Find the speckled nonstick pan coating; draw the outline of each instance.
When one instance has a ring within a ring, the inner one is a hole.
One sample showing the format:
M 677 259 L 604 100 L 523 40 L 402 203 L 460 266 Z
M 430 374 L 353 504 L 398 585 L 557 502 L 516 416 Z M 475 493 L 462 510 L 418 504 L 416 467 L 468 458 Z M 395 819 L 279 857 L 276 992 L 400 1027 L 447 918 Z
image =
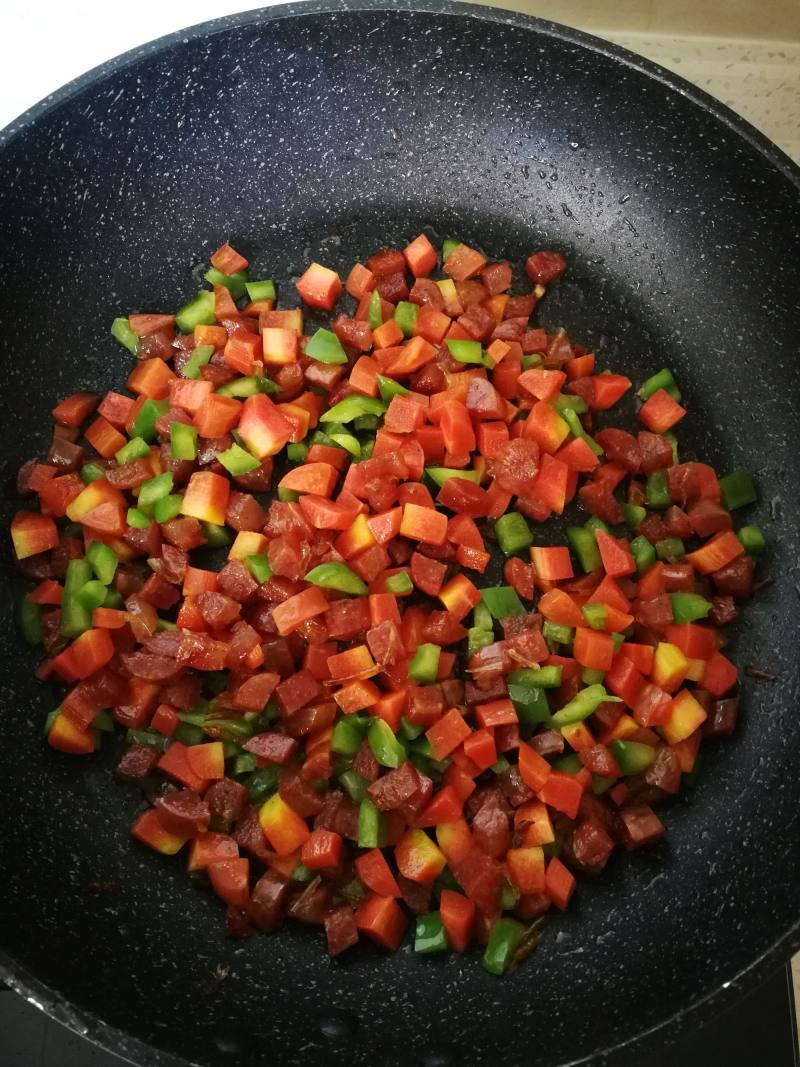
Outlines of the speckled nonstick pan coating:
M 9 979 L 54 1015 L 140 1064 L 447 1064 L 562 1065 L 595 1056 L 598 1063 L 637 1056 L 729 1004 L 800 946 L 798 633 L 800 339 L 800 183 L 797 169 L 749 126 L 694 88 L 637 57 L 574 31 L 519 15 L 445 3 L 338 3 L 328 1 L 227 18 L 139 49 L 69 85 L 0 135 L 0 413 L 4 525 L 14 509 L 13 478 L 20 461 L 47 448 L 49 410 L 72 389 L 104 389 L 122 382 L 130 360 L 107 334 L 112 318 L 124 310 L 171 310 L 194 289 L 207 256 L 225 238 L 251 256 L 255 274 L 288 283 L 312 256 L 341 270 L 386 242 L 402 245 L 424 226 L 518 261 L 537 247 L 555 247 L 569 256 L 569 274 L 540 308 L 544 325 L 564 324 L 614 368 L 639 380 L 666 364 L 674 368 L 689 403 L 683 448 L 726 469 L 746 467 L 756 474 L 763 499 L 752 515 L 767 531 L 774 585 L 759 596 L 737 628 L 735 657 L 777 672 L 773 684 L 745 679 L 742 723 L 734 741 L 708 747 L 698 787 L 667 810 L 668 839 L 649 853 L 615 857 L 597 884 L 583 884 L 569 913 L 551 917 L 538 952 L 516 975 L 502 982 L 482 971 L 476 954 L 417 960 L 408 946 L 390 959 L 368 945 L 330 963 L 318 931 L 293 928 L 238 944 L 223 940 L 221 908 L 209 893 L 191 889 L 182 868 L 130 843 L 136 793 L 113 780 L 115 745 L 88 760 L 64 758 L 41 743 L 40 730 L 53 696 L 33 678 L 35 660 L 15 635 L 11 593 L 19 588 L 3 538 L 7 593 L 2 599 L 0 717 L 0 942 Z M 118 883 L 118 891 L 86 892 L 96 881 Z

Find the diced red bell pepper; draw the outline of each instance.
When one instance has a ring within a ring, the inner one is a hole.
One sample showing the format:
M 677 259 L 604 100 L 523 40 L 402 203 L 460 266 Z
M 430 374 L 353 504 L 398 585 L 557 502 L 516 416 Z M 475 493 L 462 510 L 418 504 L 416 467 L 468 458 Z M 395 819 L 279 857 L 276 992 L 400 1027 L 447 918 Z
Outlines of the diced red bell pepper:
M 406 915 L 393 898 L 376 895 L 370 897 L 360 905 L 356 913 L 356 923 L 358 930 L 382 946 L 393 951 L 397 950 L 403 938 L 406 927 Z
M 545 878 L 545 892 L 555 906 L 564 911 L 568 906 L 575 887 L 575 877 L 557 857 L 553 857 L 547 866 Z
M 476 910 L 475 905 L 469 898 L 452 890 L 446 889 L 441 892 L 439 905 L 441 921 L 444 927 L 449 947 L 454 951 L 463 952 L 469 947 L 473 932 Z
M 342 285 L 339 276 L 336 272 L 317 263 L 312 263 L 295 285 L 305 303 L 312 307 L 330 311 L 333 307 L 342 291 Z
M 577 815 L 583 788 L 577 776 L 572 775 L 557 771 L 552 771 L 537 794 L 542 802 L 574 819 Z
M 25 511 L 18 511 L 13 518 L 11 525 L 11 533 L 15 554 L 19 561 L 54 548 L 59 542 L 58 530 L 52 517 L 33 512 Z
M 245 909 L 250 900 L 249 886 L 249 858 L 237 858 L 213 862 L 208 865 L 207 872 L 211 885 L 218 897 L 232 907 Z
M 639 415 L 640 420 L 651 432 L 661 434 L 668 430 L 683 418 L 687 411 L 679 404 L 663 389 L 659 389 L 649 397 L 640 410 Z
M 440 874 L 447 862 L 445 856 L 430 837 L 422 829 L 409 829 L 402 837 L 395 847 L 395 857 L 399 871 L 405 877 L 422 884 L 432 882 Z

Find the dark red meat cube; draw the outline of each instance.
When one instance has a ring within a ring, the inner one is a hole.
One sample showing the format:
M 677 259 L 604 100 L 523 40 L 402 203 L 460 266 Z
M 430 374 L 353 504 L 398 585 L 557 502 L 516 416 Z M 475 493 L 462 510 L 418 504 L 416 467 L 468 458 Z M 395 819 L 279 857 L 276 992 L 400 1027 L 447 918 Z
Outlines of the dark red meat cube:
M 281 925 L 286 914 L 290 893 L 289 886 L 279 875 L 272 871 L 267 871 L 258 881 L 252 891 L 247 910 L 248 917 L 255 927 L 265 933 L 272 932 Z
M 252 807 L 247 809 L 237 822 L 232 835 L 239 846 L 252 857 L 265 864 L 272 854 L 268 846 L 260 824 L 257 811 Z
M 614 848 L 614 841 L 599 820 L 592 818 L 583 820 L 574 830 L 568 842 L 567 858 L 578 868 L 588 873 L 598 874 L 604 867 Z
M 369 744 L 368 740 L 365 739 L 362 743 L 353 760 L 351 769 L 355 773 L 359 775 L 370 783 L 376 782 L 380 776 L 381 772 L 381 768 L 376 759 Z
M 665 831 L 664 825 L 648 805 L 639 805 L 623 809 L 618 813 L 622 828 L 623 844 L 630 850 L 634 850 L 649 844 L 664 835 Z
M 348 904 L 342 904 L 333 908 L 325 915 L 324 922 L 329 954 L 332 956 L 337 956 L 358 942 L 359 936 L 353 911 Z
M 375 781 L 369 786 L 368 791 L 370 798 L 379 811 L 389 811 L 396 810 L 417 795 L 420 790 L 420 774 L 410 761 L 406 761 L 399 768 L 393 769 Z
M 741 556 L 736 559 L 711 575 L 712 581 L 718 592 L 723 595 L 733 597 L 735 601 L 742 601 L 747 599 L 752 595 L 753 587 L 754 559 L 749 556 Z
M 116 773 L 120 778 L 130 781 L 137 781 L 147 777 L 154 772 L 160 758 L 160 753 L 154 749 L 142 745 L 134 744 L 125 752 L 116 768 Z
M 248 800 L 247 790 L 243 785 L 229 778 L 225 778 L 220 780 L 213 782 L 204 795 L 204 799 L 209 808 L 212 817 L 227 823 L 237 822 L 244 813 Z
M 169 792 L 155 800 L 155 808 L 159 822 L 169 833 L 188 838 L 207 831 L 210 820 L 210 811 L 206 802 L 196 791 L 189 789 L 182 789 Z
M 283 734 L 273 731 L 269 731 L 252 736 L 243 746 L 245 750 L 255 755 L 260 759 L 273 763 L 283 765 L 287 764 L 298 748 L 298 740 Z
M 703 725 L 705 735 L 709 737 L 724 737 L 731 736 L 734 732 L 738 715 L 739 697 L 729 697 L 714 702 L 712 706 L 707 719 Z
M 644 474 L 648 475 L 659 469 L 665 469 L 671 466 L 673 461 L 672 447 L 670 441 L 659 434 L 652 433 L 648 431 L 639 431 L 638 440 L 641 458 L 641 469 Z
M 310 818 L 319 814 L 323 809 L 324 797 L 313 789 L 310 784 L 303 779 L 299 769 L 291 768 L 280 773 L 278 789 L 281 797 L 301 818 Z
M 324 691 L 317 679 L 308 670 L 302 669 L 281 682 L 275 690 L 275 698 L 283 715 L 290 716 L 301 708 L 322 696 Z
M 416 915 L 426 914 L 430 911 L 433 891 L 433 883 L 421 884 L 406 878 L 401 874 L 397 874 L 397 880 L 403 901 L 412 913 Z

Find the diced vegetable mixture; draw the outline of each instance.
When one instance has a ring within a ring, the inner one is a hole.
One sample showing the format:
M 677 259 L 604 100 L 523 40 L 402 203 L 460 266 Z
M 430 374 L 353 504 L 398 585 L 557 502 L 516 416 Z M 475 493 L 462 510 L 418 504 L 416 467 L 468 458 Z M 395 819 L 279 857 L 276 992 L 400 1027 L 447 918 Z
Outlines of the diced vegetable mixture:
M 183 852 L 191 877 L 205 880 L 227 907 L 228 935 L 275 930 L 287 917 L 323 926 L 334 956 L 365 938 L 397 950 L 413 916 L 415 952 L 425 954 L 484 945 L 483 966 L 503 975 L 535 947 L 543 913 L 568 907 L 578 873 L 600 873 L 616 848 L 639 849 L 664 835 L 652 804 L 676 793 L 697 771 L 701 740 L 732 734 L 737 716 L 737 668 L 725 654 L 726 628 L 754 589 L 754 565 L 766 542 L 757 526 L 734 527 L 734 513 L 757 500 L 751 477 L 680 457 L 674 430 L 686 414 L 678 384 L 666 368 L 639 385 L 638 433 L 614 426 L 612 408 L 633 386 L 567 335 L 531 325 L 537 304 L 567 268 L 561 254 L 542 250 L 527 258 L 523 291 L 511 295 L 513 269 L 454 239 L 436 249 L 423 233 L 403 249 L 384 249 L 351 269 L 344 285 L 335 269 L 313 262 L 279 311 L 273 281 L 249 279 L 247 260 L 226 243 L 212 257 L 205 288 L 175 314 L 132 314 L 111 328 L 134 362 L 123 391 L 72 394 L 56 406 L 51 451 L 20 470 L 19 491 L 31 501 L 13 519 L 11 533 L 19 569 L 35 585 L 19 606 L 22 633 L 46 654 L 37 676 L 63 688 L 45 729 L 50 746 L 64 753 L 89 755 L 120 726 L 128 743 L 116 774 L 142 788 L 144 807 L 132 830 L 137 842 L 166 855 Z

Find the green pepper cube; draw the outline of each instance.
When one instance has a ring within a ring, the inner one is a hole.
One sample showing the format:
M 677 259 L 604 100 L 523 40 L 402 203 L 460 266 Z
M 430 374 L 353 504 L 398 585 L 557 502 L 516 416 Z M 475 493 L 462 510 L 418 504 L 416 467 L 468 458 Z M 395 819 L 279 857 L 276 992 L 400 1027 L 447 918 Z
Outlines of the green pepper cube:
M 589 410 L 587 402 L 582 397 L 560 393 L 551 401 L 552 406 L 562 415 L 568 409 L 572 410 L 577 416 L 585 413 Z
M 194 347 L 191 355 L 183 367 L 182 372 L 183 377 L 193 380 L 198 380 L 201 375 L 201 367 L 208 364 L 214 351 L 213 347 L 209 345 L 203 345 Z
M 542 627 L 542 634 L 548 644 L 565 645 L 570 645 L 574 638 L 574 629 L 565 625 L 554 623 L 549 620 L 545 620 Z
M 519 512 L 510 511 L 496 520 L 494 528 L 498 544 L 506 556 L 510 556 L 522 551 L 533 544 L 534 538 L 531 530 L 526 520 Z
M 580 420 L 578 412 L 574 409 L 570 407 L 566 407 L 560 413 L 563 418 L 567 423 L 573 435 L 582 439 L 597 456 L 601 456 L 604 454 L 602 448 L 585 430 Z
M 366 595 L 368 591 L 366 583 L 345 564 L 334 562 L 336 563 L 323 563 L 314 568 L 306 574 L 305 580 L 320 587 L 334 589 L 352 595 Z
M 674 623 L 679 624 L 688 623 L 707 617 L 712 607 L 712 603 L 697 593 L 678 592 L 670 594 Z
M 368 734 L 369 745 L 378 763 L 382 766 L 390 768 L 397 768 L 407 759 L 407 753 L 405 748 L 396 737 L 389 726 L 383 719 L 375 718 L 370 723 Z
M 117 556 L 109 546 L 97 541 L 92 541 L 87 549 L 86 558 L 96 577 L 106 586 L 112 582 L 119 562 Z
M 406 301 L 402 300 L 397 303 L 393 316 L 395 321 L 401 329 L 405 337 L 412 337 L 419 309 L 417 305 Z
M 489 630 L 479 627 L 468 628 L 467 647 L 469 657 L 495 641 L 495 636 L 493 630 Z
M 257 375 L 252 375 L 248 376 L 235 378 L 218 387 L 215 391 L 216 395 L 238 398 L 245 398 L 256 395 L 258 393 L 268 391 L 262 387 L 262 383 L 270 380 Z
M 246 271 L 242 271 L 227 275 L 218 270 L 217 268 L 211 267 L 204 275 L 205 280 L 210 284 L 223 286 L 228 289 L 233 299 L 238 300 L 244 295 L 246 287 Z
M 359 804 L 357 839 L 358 846 L 362 848 L 373 848 L 382 847 L 384 840 L 384 817 L 367 796 Z
M 516 920 L 509 918 L 499 918 L 494 922 L 482 960 L 484 968 L 489 972 L 498 976 L 502 976 L 508 968 L 513 958 L 514 952 L 525 934 L 525 927 Z
M 173 472 L 166 471 L 145 482 L 140 486 L 138 494 L 138 506 L 142 509 L 150 507 L 156 502 L 169 494 L 173 485 Z
M 342 448 L 354 457 L 359 458 L 362 450 L 360 441 L 354 435 L 347 433 L 331 433 L 331 440 L 338 446 Z
M 363 740 L 364 735 L 355 716 L 346 716 L 336 721 L 331 737 L 331 750 L 341 755 L 352 756 L 356 754 Z
M 261 584 L 269 580 L 272 576 L 272 569 L 266 556 L 260 555 L 250 555 L 245 558 L 245 563 L 255 580 Z
M 170 445 L 172 458 L 176 460 L 194 460 L 197 455 L 197 431 L 194 426 L 175 421 L 170 424 Z
M 132 507 L 127 509 L 126 519 L 128 526 L 137 529 L 146 529 L 151 523 L 151 517 L 139 508 Z
M 206 290 L 200 290 L 195 297 L 180 308 L 176 315 L 176 324 L 182 333 L 192 333 L 197 325 L 211 325 L 216 324 L 214 292 Z
M 468 364 L 481 364 L 483 359 L 483 353 L 481 343 L 475 340 L 455 339 L 450 339 L 445 342 L 452 358 L 458 362 Z
M 758 502 L 758 497 L 751 475 L 744 470 L 737 470 L 719 480 L 723 504 L 730 511 Z
M 443 241 L 442 248 L 442 257 L 443 263 L 450 256 L 452 252 L 462 244 L 461 240 L 450 238 L 448 238 Z
M 630 549 L 636 563 L 638 573 L 642 574 L 649 570 L 656 562 L 656 551 L 652 544 L 643 536 L 638 536 L 631 541 Z
M 146 458 L 149 454 L 149 447 L 146 441 L 140 437 L 134 437 L 116 452 L 115 457 L 118 464 L 122 465 L 132 461 L 138 458 Z
M 491 631 L 493 630 L 493 621 L 491 613 L 483 600 L 480 600 L 473 609 L 473 627 Z
M 155 502 L 153 509 L 153 517 L 158 524 L 168 522 L 180 515 L 183 507 L 183 496 L 179 494 L 170 494 Z
M 218 454 L 217 459 L 229 473 L 235 477 L 248 473 L 259 468 L 261 462 L 235 442 L 230 448 Z
M 414 952 L 420 954 L 427 954 L 446 951 L 448 947 L 447 938 L 440 914 L 437 910 L 424 915 L 417 916 L 415 931 Z
M 380 295 L 377 290 L 373 290 L 368 307 L 367 312 L 368 322 L 370 327 L 373 331 L 378 329 L 383 324 L 382 303 Z
M 250 301 L 254 302 L 264 300 L 270 300 L 275 301 L 277 298 L 276 289 L 273 280 L 255 280 L 245 282 L 245 288 Z
M 81 605 L 89 612 L 93 612 L 95 608 L 103 605 L 107 591 L 105 585 L 97 579 L 92 579 L 83 586 L 77 593 L 77 598 Z
M 648 768 L 653 762 L 655 758 L 655 749 L 651 746 L 637 742 L 618 740 L 613 740 L 609 746 L 624 775 L 639 774 Z
M 494 619 L 499 619 L 528 614 L 515 590 L 510 586 L 501 586 L 494 588 L 486 588 L 481 590 L 483 602 Z
M 329 364 L 347 364 L 347 356 L 339 339 L 334 332 L 324 328 L 319 328 L 306 344 L 305 349 L 305 355 L 320 363 Z
M 606 672 L 602 670 L 583 667 L 581 671 L 581 680 L 584 685 L 589 686 L 596 684 L 602 684 L 604 680 Z
M 394 396 L 399 395 L 409 395 L 410 390 L 394 380 L 378 374 L 376 377 L 381 400 L 388 406 Z
M 669 394 L 676 403 L 679 403 L 681 399 L 681 394 L 678 388 L 671 370 L 667 368 L 663 368 L 645 381 L 639 390 L 638 394 L 642 400 L 646 400 L 661 388 Z
M 543 356 L 538 353 L 523 354 L 522 365 L 524 371 L 538 366 L 543 363 Z
M 623 503 L 621 508 L 626 526 L 631 530 L 635 529 L 646 517 L 647 513 L 645 508 L 638 505 Z
M 672 563 L 680 562 L 685 556 L 685 546 L 681 538 L 669 537 L 656 542 L 655 548 L 657 557 L 662 561 Z
M 672 502 L 668 486 L 666 471 L 662 469 L 651 472 L 647 479 L 645 492 L 647 504 L 651 507 L 658 510 L 663 510 L 669 507 Z
M 352 801 L 359 804 L 367 797 L 368 782 L 362 777 L 351 770 L 348 770 L 341 773 L 338 777 L 339 782 Z
M 157 419 L 168 410 L 169 400 L 154 400 L 148 397 L 141 406 L 132 426 L 132 436 L 141 438 L 147 441 L 152 441 L 155 436 L 155 427 Z
M 442 486 L 451 478 L 457 478 L 479 484 L 481 477 L 480 472 L 472 469 L 460 469 L 441 467 L 426 467 L 425 472 L 437 486 Z
M 411 592 L 414 588 L 412 580 L 406 571 L 400 571 L 385 580 L 385 586 L 387 591 L 396 595 L 402 595 Z
M 138 337 L 130 326 L 129 321 L 126 317 L 117 317 L 112 321 L 111 333 L 114 338 L 135 355 L 137 351 Z
M 386 404 L 376 398 L 368 397 L 354 394 L 348 396 L 321 415 L 320 422 L 326 423 L 330 422 L 347 423 L 352 421 L 360 415 L 369 414 L 382 415 L 386 409 Z
M 742 527 L 738 533 L 738 537 L 744 548 L 746 554 L 750 556 L 758 556 L 763 552 L 766 543 L 762 532 L 760 528 L 753 525 Z
M 566 531 L 569 544 L 577 557 L 583 571 L 587 574 L 600 567 L 602 562 L 599 550 L 593 530 L 582 527 L 569 526 Z
M 541 687 L 545 689 L 556 688 L 561 686 L 563 667 L 556 665 L 535 668 L 521 668 L 510 672 L 507 679 L 510 684 L 518 684 Z
M 69 638 L 75 638 L 91 627 L 91 613 L 78 601 L 78 594 L 85 584 L 92 579 L 92 570 L 89 563 L 86 559 L 75 559 L 68 562 L 61 607 L 61 629 L 64 635 Z
M 586 604 L 582 606 L 581 610 L 590 627 L 597 630 L 604 630 L 606 623 L 606 618 L 607 614 L 605 605 L 600 603 Z
M 523 683 L 508 683 L 508 694 L 517 712 L 520 723 L 530 725 L 547 721 L 551 715 L 551 711 L 545 691 L 541 686 L 535 686 Z
M 205 521 L 201 521 L 201 526 L 204 538 L 208 547 L 213 548 L 221 548 L 231 544 L 231 537 L 226 527 Z
M 301 463 L 305 462 L 308 452 L 308 446 L 302 441 L 298 442 L 290 442 L 286 447 L 287 459 L 294 463 Z
M 593 684 L 578 692 L 574 698 L 551 716 L 549 723 L 552 727 L 560 728 L 582 721 L 594 712 L 601 703 L 608 702 L 621 703 L 620 698 L 608 694 L 603 685 Z
M 421 684 L 431 684 L 436 681 L 440 661 L 441 647 L 431 643 L 424 643 L 418 646 L 408 668 L 408 676 Z
M 102 479 L 105 475 L 105 469 L 97 463 L 90 462 L 83 465 L 80 472 L 81 480 L 87 485 L 95 481 Z

